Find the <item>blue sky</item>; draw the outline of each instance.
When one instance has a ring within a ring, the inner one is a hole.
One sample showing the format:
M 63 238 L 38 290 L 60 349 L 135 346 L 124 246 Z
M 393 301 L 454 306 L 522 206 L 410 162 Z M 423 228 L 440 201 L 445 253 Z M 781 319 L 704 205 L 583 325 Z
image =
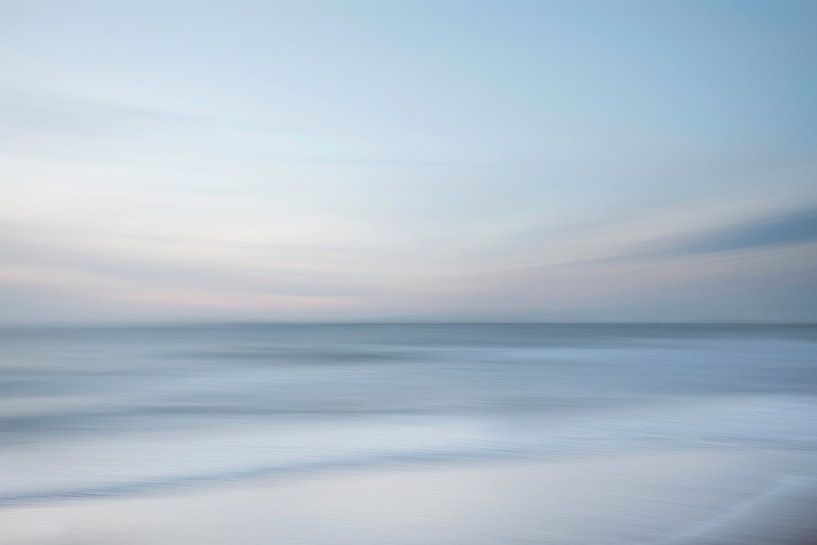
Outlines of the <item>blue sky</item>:
M 817 69 L 817 4 L 810 2 L 54 2 L 0 2 L 0 185 L 0 322 L 201 320 L 817 320 Z

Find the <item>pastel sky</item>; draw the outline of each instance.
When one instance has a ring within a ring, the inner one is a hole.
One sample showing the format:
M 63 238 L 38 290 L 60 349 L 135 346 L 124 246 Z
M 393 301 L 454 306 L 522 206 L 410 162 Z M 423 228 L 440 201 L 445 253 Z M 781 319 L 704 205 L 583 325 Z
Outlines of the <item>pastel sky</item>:
M 817 320 L 817 2 L 788 0 L 539 2 L 415 1 L 325 2 L 0 1 L 0 323 L 258 320 L 682 320 Z

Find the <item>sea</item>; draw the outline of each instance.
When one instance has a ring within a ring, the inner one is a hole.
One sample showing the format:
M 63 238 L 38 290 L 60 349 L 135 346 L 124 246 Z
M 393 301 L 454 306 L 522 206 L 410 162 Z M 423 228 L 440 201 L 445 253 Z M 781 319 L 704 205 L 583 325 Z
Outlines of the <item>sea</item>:
M 259 482 L 271 487 L 339 474 L 429 468 L 442 472 L 475 464 L 482 466 L 534 461 L 543 464 L 679 453 L 730 453 L 740 458 L 773 454 L 817 455 L 817 326 L 806 324 L 261 324 L 254 323 L 88 327 L 7 327 L 0 330 L 0 511 L 112 502 L 207 492 Z

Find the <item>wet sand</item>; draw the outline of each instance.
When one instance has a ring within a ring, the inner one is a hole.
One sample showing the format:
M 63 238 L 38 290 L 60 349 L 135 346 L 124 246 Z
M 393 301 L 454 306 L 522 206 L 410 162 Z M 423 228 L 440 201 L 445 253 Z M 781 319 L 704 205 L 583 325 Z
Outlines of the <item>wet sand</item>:
M 370 470 L 348 470 L 318 475 L 295 475 L 214 488 L 206 487 L 129 498 L 68 500 L 53 504 L 7 507 L 0 511 L 0 526 L 6 543 L 18 545 L 188 545 L 265 544 L 309 545 L 482 545 L 577 544 L 592 545 L 725 544 L 796 543 L 810 532 L 814 494 L 814 460 L 807 454 L 761 451 L 746 453 L 681 452 L 549 462 L 531 460 L 427 466 L 399 466 Z M 770 542 L 764 532 L 777 527 L 779 540 Z

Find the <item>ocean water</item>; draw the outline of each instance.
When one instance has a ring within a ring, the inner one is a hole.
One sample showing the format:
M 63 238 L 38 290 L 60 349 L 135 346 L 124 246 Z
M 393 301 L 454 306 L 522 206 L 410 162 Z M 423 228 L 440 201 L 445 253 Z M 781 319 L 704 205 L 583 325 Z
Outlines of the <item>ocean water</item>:
M 269 485 L 352 471 L 357 474 L 403 468 L 431 468 L 443 472 L 472 464 L 545 463 L 681 453 L 732 453 L 739 457 L 817 456 L 817 327 L 805 325 L 481 324 L 276 325 L 241 324 L 139 327 L 5 328 L 0 335 L 0 511 L 206 492 L 263 481 Z

